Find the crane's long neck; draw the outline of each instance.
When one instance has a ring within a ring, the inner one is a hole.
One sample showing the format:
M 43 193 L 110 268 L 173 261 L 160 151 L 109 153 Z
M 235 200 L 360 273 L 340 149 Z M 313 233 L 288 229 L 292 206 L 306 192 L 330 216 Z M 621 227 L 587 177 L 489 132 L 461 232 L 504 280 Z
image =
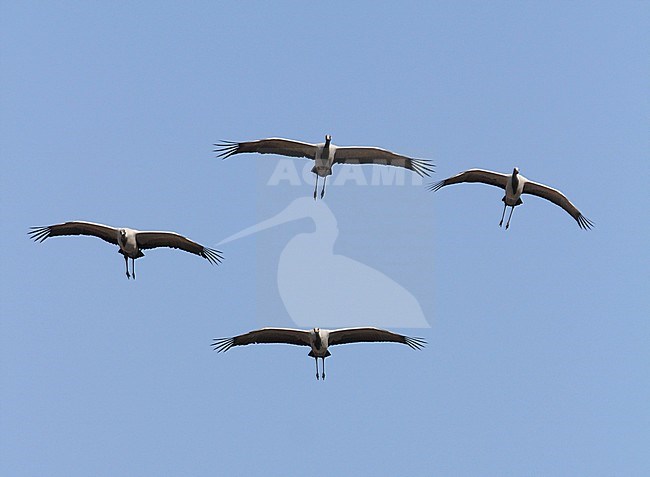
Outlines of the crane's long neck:
M 314 334 L 315 334 L 314 339 L 314 345 L 318 351 L 319 350 L 322 348 L 322 342 L 321 338 L 320 333 L 319 331 L 315 331 Z
M 327 135 L 325 139 L 326 139 L 321 153 L 321 158 L 324 159 L 329 159 L 330 151 L 331 136 Z
M 511 179 L 512 188 L 513 194 L 517 194 L 519 185 L 519 180 L 517 172 L 513 172 Z

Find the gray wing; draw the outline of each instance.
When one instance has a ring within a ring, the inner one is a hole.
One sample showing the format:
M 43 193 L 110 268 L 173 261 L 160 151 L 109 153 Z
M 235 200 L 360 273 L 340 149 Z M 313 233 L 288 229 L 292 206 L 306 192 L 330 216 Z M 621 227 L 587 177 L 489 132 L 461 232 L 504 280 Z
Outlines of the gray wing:
M 137 244 L 140 249 L 148 249 L 160 247 L 164 247 L 175 248 L 198 255 L 206 259 L 212 264 L 219 264 L 223 259 L 220 251 L 205 247 L 181 235 L 174 232 L 154 231 L 146 231 L 142 232 L 138 231 L 136 237 Z
M 218 157 L 225 159 L 235 154 L 246 153 L 254 153 L 284 155 L 294 157 L 304 157 L 314 159 L 318 148 L 317 145 L 303 142 L 280 138 L 269 138 L 255 141 L 245 142 L 239 142 L 223 141 L 213 145 L 217 148 L 214 151 Z
M 112 244 L 117 245 L 117 241 L 118 229 L 105 225 L 90 222 L 80 221 L 70 221 L 65 223 L 48 226 L 36 227 L 31 227 L 29 232 L 30 238 L 40 243 L 49 237 L 71 235 L 79 235 L 94 236 Z
M 360 328 L 348 328 L 329 331 L 329 345 L 345 344 L 361 342 L 393 342 L 405 344 L 414 349 L 421 349 L 426 345 L 426 341 L 421 338 L 415 338 L 402 335 L 387 330 L 371 327 L 364 327 Z
M 509 175 L 480 169 L 472 169 L 460 173 L 456 175 L 435 183 L 430 184 L 428 188 L 429 190 L 434 192 L 447 185 L 456 184 L 465 182 L 469 183 L 478 182 L 499 187 L 505 190 Z
M 235 346 L 240 346 L 252 344 L 265 343 L 285 344 L 310 346 L 309 336 L 309 332 L 303 330 L 284 328 L 264 328 L 234 337 L 214 339 L 212 345 L 214 349 L 219 352 L 224 352 Z
M 570 202 L 566 196 L 559 191 L 550 187 L 537 183 L 528 180 L 524 185 L 523 189 L 523 193 L 534 195 L 544 198 L 561 207 L 576 220 L 580 228 L 585 229 L 590 229 L 594 224 L 590 220 L 583 216 L 581 212 Z
M 336 147 L 334 159 L 334 163 L 357 164 L 366 164 L 389 165 L 398 167 L 402 167 L 415 172 L 421 176 L 427 176 L 434 171 L 434 166 L 429 160 L 423 159 L 416 159 L 400 155 L 387 150 L 375 147 L 355 147 Z

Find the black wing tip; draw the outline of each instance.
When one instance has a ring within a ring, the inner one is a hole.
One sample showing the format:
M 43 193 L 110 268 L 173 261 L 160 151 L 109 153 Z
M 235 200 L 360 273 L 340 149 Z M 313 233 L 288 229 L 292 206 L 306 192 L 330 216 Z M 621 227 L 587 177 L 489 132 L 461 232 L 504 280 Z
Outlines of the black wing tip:
M 50 237 L 51 229 L 49 226 L 38 226 L 36 227 L 31 227 L 27 234 L 36 242 L 42 242 L 49 237 Z
M 591 220 L 590 220 L 581 214 L 580 213 L 576 219 L 580 228 L 584 230 L 588 230 L 596 226 L 595 225 Z
M 225 352 L 234 346 L 234 338 L 230 337 L 231 338 L 218 338 L 214 339 L 211 345 L 214 351 L 217 351 L 218 353 Z
M 201 256 L 207 260 L 213 265 L 217 265 L 221 263 L 224 259 L 222 252 L 218 250 L 208 248 L 204 248 L 202 252 L 201 251 Z
M 240 146 L 239 142 L 221 140 L 220 142 L 214 144 L 215 148 L 213 151 L 216 155 L 216 156 L 221 158 L 226 159 L 231 156 L 238 153 L 238 150 Z
M 442 180 L 437 182 L 429 184 L 427 187 L 427 190 L 432 192 L 436 192 L 437 191 L 445 185 L 445 180 Z
M 429 177 L 431 173 L 435 173 L 435 165 L 430 160 L 426 159 L 411 159 L 411 170 L 412 170 L 422 177 Z
M 425 339 L 424 338 L 414 337 L 405 337 L 405 344 L 406 344 L 411 348 L 415 350 L 419 350 L 425 347 L 427 343 Z

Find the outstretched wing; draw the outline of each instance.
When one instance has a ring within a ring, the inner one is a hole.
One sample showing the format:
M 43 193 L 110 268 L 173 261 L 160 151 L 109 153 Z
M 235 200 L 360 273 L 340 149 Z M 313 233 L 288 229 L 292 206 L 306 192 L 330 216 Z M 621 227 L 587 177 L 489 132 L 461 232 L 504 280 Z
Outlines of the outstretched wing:
M 294 157 L 304 157 L 314 159 L 318 148 L 318 145 L 303 142 L 280 138 L 269 138 L 255 141 L 245 142 L 237 142 L 225 141 L 215 144 L 217 157 L 221 157 L 225 159 L 235 154 L 246 153 L 254 153 L 284 155 Z
M 265 343 L 285 344 L 310 346 L 309 336 L 309 332 L 303 330 L 284 328 L 264 328 L 234 337 L 214 339 L 212 345 L 214 349 L 219 352 L 224 352 L 235 346 L 240 346 L 252 344 Z
M 421 349 L 426 345 L 426 341 L 421 338 L 415 338 L 402 335 L 387 330 L 371 327 L 362 327 L 360 328 L 349 328 L 334 330 L 330 331 L 328 343 L 330 345 L 345 344 L 361 342 L 393 342 L 405 344 L 414 349 Z
M 476 182 L 482 183 L 499 187 L 505 190 L 509 175 L 480 169 L 472 169 L 460 173 L 456 175 L 435 183 L 430 184 L 428 188 L 429 190 L 434 192 L 447 185 L 456 184 L 465 182 L 469 183 Z
M 336 147 L 334 159 L 334 163 L 357 164 L 368 164 L 387 165 L 405 168 L 415 172 L 421 176 L 427 176 L 434 171 L 434 165 L 428 159 L 416 159 L 400 155 L 387 150 L 375 147 L 364 147 L 354 146 L 352 147 Z
M 29 233 L 30 237 L 36 241 L 41 242 L 50 237 L 70 235 L 79 235 L 94 236 L 112 244 L 117 245 L 117 241 L 118 229 L 105 225 L 90 222 L 80 221 L 70 221 L 65 223 L 48 226 L 36 227 L 31 227 Z
M 160 247 L 164 247 L 175 248 L 198 255 L 206 259 L 213 264 L 219 264 L 223 259 L 220 251 L 205 247 L 181 235 L 174 232 L 154 231 L 138 231 L 136 235 L 136 241 L 139 249 L 148 249 Z
M 544 198 L 561 207 L 576 220 L 580 228 L 585 229 L 589 229 L 594 226 L 593 222 L 583 216 L 581 212 L 570 202 L 566 196 L 559 191 L 548 186 L 530 181 L 528 181 L 524 184 L 523 193 L 534 195 Z

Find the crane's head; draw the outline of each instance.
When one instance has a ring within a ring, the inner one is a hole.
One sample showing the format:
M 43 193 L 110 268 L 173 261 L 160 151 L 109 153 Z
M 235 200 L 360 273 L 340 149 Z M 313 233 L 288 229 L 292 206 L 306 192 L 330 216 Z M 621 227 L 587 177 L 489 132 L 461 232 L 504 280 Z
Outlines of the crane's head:
M 126 229 L 122 228 L 119 230 L 120 241 L 124 243 L 126 243 L 127 232 Z
M 327 134 L 325 137 L 326 146 L 327 145 L 329 145 L 331 141 L 331 135 Z
M 513 170 L 513 175 L 517 175 L 519 174 L 519 170 L 516 166 Z

